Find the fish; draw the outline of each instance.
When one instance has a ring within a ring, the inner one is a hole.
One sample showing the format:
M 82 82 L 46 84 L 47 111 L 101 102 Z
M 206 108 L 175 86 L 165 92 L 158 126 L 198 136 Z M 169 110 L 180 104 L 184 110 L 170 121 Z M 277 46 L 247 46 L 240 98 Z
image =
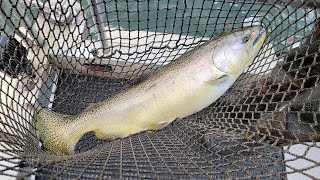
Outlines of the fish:
M 85 133 L 93 131 L 98 139 L 105 140 L 111 140 L 117 138 L 124 138 L 145 131 L 151 131 L 163 128 L 176 119 L 181 119 L 202 110 L 210 105 L 226 92 L 253 61 L 258 54 L 266 38 L 266 32 L 264 28 L 260 26 L 248 27 L 236 30 L 219 38 L 210 40 L 194 48 L 167 65 L 162 67 L 145 77 L 143 81 L 101 102 L 97 103 L 91 105 L 80 114 L 72 116 L 58 113 L 46 108 L 41 108 L 35 116 L 36 129 L 38 138 L 42 141 L 43 147 L 51 153 L 59 155 L 70 155 L 75 153 L 75 146 L 80 139 Z

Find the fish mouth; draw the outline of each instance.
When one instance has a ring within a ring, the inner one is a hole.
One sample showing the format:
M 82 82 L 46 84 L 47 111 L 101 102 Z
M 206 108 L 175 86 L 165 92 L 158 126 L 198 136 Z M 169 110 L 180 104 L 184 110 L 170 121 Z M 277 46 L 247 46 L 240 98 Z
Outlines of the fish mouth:
M 261 27 L 254 32 L 254 33 L 256 37 L 255 37 L 253 42 L 252 45 L 254 47 L 258 47 L 256 46 L 260 47 L 262 43 L 263 43 L 266 38 L 266 30 L 262 27 Z

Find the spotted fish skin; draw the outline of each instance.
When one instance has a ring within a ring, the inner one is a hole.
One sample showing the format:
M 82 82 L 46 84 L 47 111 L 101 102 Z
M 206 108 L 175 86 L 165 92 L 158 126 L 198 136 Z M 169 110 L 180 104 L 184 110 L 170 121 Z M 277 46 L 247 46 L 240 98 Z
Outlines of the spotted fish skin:
M 126 137 L 133 134 L 148 130 L 156 130 L 164 127 L 171 122 L 178 118 L 183 118 L 199 111 L 210 105 L 228 90 L 236 80 L 251 63 L 260 49 L 266 36 L 261 27 L 253 27 L 240 30 L 215 40 L 209 41 L 193 49 L 157 71 L 151 74 L 142 82 L 102 102 L 92 105 L 79 115 L 75 116 L 71 116 L 60 114 L 44 108 L 39 111 L 35 118 L 38 137 L 42 140 L 44 147 L 52 153 L 60 155 L 73 154 L 74 150 L 76 144 L 83 135 L 88 132 L 93 131 L 98 138 L 103 140 Z

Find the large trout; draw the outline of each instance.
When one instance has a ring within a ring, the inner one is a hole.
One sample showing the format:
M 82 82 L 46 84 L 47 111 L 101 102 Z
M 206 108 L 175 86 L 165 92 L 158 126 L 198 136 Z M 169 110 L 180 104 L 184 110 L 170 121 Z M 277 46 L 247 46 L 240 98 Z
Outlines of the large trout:
M 61 114 L 45 109 L 40 110 L 36 117 L 36 126 L 38 137 L 42 140 L 44 147 L 53 153 L 62 155 L 65 154 L 74 154 L 74 149 L 76 144 L 83 135 L 92 130 L 98 138 L 103 140 L 117 138 L 122 138 L 137 133 L 148 130 L 155 130 L 163 127 L 178 118 L 183 118 L 199 111 L 210 105 L 226 92 L 243 72 L 252 62 L 260 49 L 266 37 L 265 31 L 260 27 L 252 27 L 233 32 L 218 39 L 207 42 L 186 53 L 168 65 L 151 74 L 142 82 L 102 102 L 89 106 L 82 114 L 75 116 L 70 116 Z

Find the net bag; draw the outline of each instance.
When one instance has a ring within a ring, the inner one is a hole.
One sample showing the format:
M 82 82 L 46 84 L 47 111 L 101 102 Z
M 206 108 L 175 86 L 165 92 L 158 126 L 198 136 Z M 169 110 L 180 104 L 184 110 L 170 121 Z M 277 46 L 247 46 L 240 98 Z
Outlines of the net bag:
M 0 97 L 0 177 L 15 177 L 19 179 L 206 179 L 254 179 L 287 179 L 295 178 L 320 179 L 320 96 L 319 79 L 320 69 L 319 48 L 320 39 L 319 1 L 285 1 L 269 0 L 235 1 L 175 0 L 160 1 L 154 0 L 103 1 L 93 0 L 88 1 L 64 0 L 2 0 L 0 14 Z M 56 112 L 72 115 L 79 114 L 92 103 L 103 101 L 140 81 L 142 77 L 164 66 L 191 49 L 209 40 L 240 28 L 261 25 L 267 30 L 267 39 L 255 60 L 230 89 L 220 98 L 202 111 L 182 119 L 178 119 L 159 131 L 139 133 L 126 138 L 107 141 L 100 140 L 91 132 L 84 135 L 76 146 L 75 155 L 58 156 L 48 153 L 37 136 L 34 118 L 40 107 L 49 108 Z

